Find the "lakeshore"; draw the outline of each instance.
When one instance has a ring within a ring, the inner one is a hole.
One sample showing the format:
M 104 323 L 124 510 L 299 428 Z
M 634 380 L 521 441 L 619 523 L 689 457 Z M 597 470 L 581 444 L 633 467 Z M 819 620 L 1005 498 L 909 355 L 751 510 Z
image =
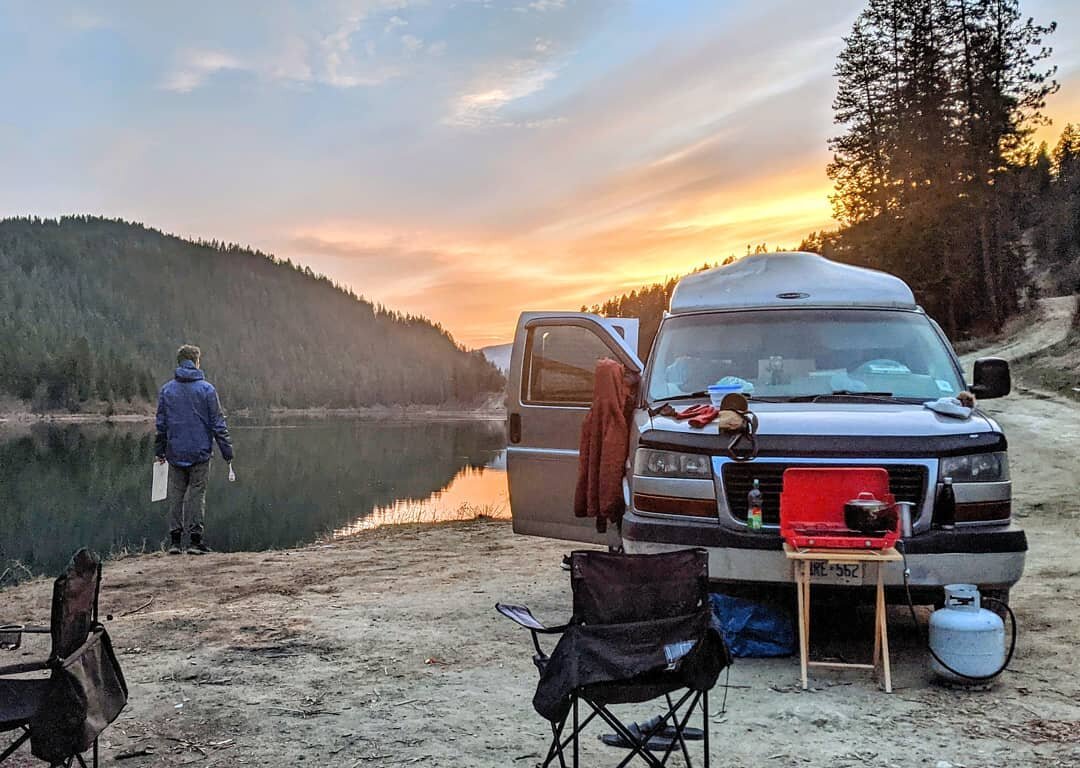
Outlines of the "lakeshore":
M 371 406 L 362 408 L 276 408 L 265 410 L 239 409 L 229 412 L 229 418 L 239 421 L 284 421 L 292 419 L 439 419 L 446 420 L 477 419 L 498 421 L 506 418 L 500 395 L 473 406 L 456 404 L 436 405 Z M 50 411 L 38 413 L 25 409 L 10 409 L 0 412 L 0 428 L 41 423 L 74 424 L 153 424 L 156 416 L 152 410 L 108 414 L 104 411 L 77 413 Z

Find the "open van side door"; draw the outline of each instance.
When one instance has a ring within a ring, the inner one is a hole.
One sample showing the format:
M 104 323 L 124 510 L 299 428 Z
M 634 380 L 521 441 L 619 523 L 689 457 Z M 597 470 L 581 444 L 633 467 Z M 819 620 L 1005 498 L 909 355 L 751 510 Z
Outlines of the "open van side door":
M 595 519 L 574 517 L 573 507 L 582 423 L 591 405 L 596 362 L 605 357 L 617 360 L 630 370 L 640 373 L 644 368 L 636 353 L 637 320 L 609 319 L 592 314 L 563 312 L 525 312 L 518 321 L 508 378 L 507 468 L 513 529 L 516 533 L 603 544 L 609 537 L 596 531 Z

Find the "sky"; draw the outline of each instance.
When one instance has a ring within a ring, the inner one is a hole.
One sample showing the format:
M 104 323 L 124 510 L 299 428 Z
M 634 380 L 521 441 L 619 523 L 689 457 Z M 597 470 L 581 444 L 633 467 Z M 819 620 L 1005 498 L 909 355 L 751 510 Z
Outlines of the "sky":
M 864 0 L 335 0 L 154 3 L 0 0 L 0 216 L 88 213 L 135 220 L 178 235 L 242 243 L 306 265 L 377 303 L 438 321 L 469 348 L 509 341 L 521 310 L 577 308 L 745 251 L 748 244 L 793 247 L 810 231 L 832 227 L 826 139 L 832 135 L 833 62 Z M 1080 4 L 1072 0 L 1023 0 L 1024 12 L 1059 25 L 1051 40 L 1060 88 L 1045 110 L 1055 123 L 1039 134 L 1052 142 L 1066 121 L 1080 122 Z

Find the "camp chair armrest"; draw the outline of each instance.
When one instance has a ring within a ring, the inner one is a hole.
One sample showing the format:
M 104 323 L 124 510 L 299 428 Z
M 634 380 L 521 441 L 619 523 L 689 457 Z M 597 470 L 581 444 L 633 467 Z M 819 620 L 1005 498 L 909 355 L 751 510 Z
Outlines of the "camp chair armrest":
M 567 624 L 554 627 L 547 627 L 534 617 L 529 608 L 525 606 L 497 603 L 495 608 L 499 613 L 531 631 L 547 634 L 558 634 L 563 632 L 571 625 Z
M 47 627 L 29 627 L 17 624 L 7 624 L 5 625 L 0 625 L 0 651 L 13 651 L 17 650 L 22 646 L 23 634 L 49 634 L 52 630 Z
M 46 661 L 39 661 L 37 662 L 30 662 L 22 663 L 0 667 L 0 677 L 47 670 L 50 669 L 50 664 Z
M 6 632 L 11 633 L 18 632 L 22 633 L 47 634 L 51 633 L 51 628 L 47 626 L 29 625 L 25 625 L 13 623 L 0 624 L 0 635 Z

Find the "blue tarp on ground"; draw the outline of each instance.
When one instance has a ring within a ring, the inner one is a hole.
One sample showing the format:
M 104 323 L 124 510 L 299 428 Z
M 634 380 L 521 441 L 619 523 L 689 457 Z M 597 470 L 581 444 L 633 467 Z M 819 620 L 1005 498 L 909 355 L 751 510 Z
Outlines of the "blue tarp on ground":
M 713 617 L 719 626 L 725 641 L 734 657 L 771 657 L 792 655 L 797 650 L 791 611 L 779 605 L 755 602 L 745 599 L 713 592 L 711 598 Z

